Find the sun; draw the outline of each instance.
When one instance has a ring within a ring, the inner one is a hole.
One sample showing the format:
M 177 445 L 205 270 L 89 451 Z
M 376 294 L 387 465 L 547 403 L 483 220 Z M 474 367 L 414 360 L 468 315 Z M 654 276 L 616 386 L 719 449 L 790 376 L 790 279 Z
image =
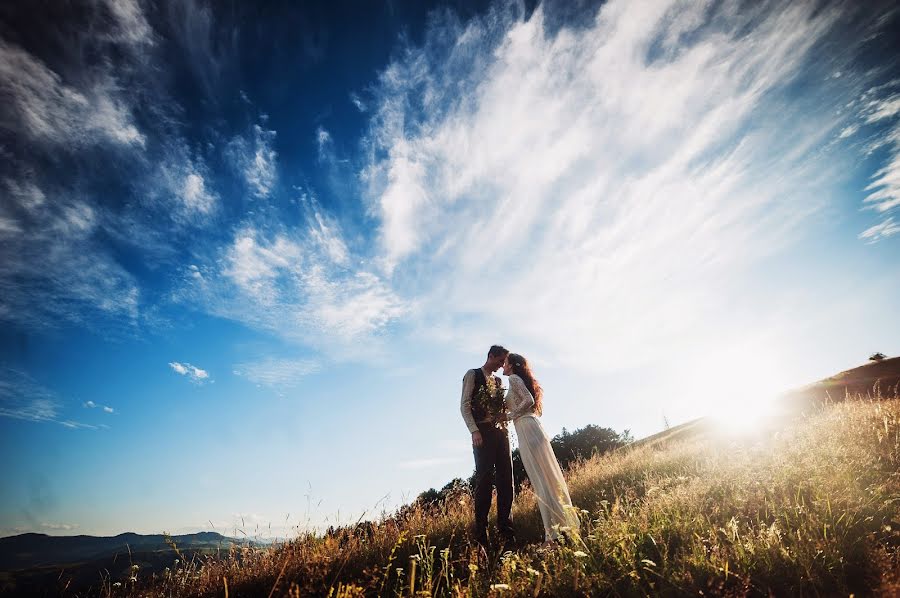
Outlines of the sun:
M 763 421 L 775 414 L 779 394 L 786 390 L 785 375 L 775 352 L 756 346 L 745 346 L 712 354 L 695 362 L 684 375 L 688 396 L 700 413 L 712 418 L 728 429 L 741 430 L 751 430 L 759 427 Z

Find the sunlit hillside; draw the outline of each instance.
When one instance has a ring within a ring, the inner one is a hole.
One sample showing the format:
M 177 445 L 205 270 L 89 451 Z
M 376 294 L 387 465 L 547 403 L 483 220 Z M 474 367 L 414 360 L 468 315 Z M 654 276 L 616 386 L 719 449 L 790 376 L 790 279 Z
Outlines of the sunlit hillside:
M 892 396 L 900 393 L 900 357 L 871 360 L 867 364 L 844 371 L 825 379 L 787 393 L 783 401 L 790 406 L 804 408 L 824 402 L 839 402 L 848 397 Z
M 309 535 L 273 548 L 235 548 L 227 557 L 179 562 L 161 575 L 143 576 L 138 568 L 135 581 L 106 584 L 103 594 L 140 596 L 359 595 L 417 596 L 666 595 L 897 595 L 900 583 L 900 398 L 830 404 L 781 428 L 733 439 L 675 430 L 653 442 L 580 462 L 567 473 L 574 503 L 581 509 L 583 524 L 580 537 L 563 547 L 541 548 L 541 525 L 533 494 L 527 488 L 517 496 L 514 510 L 522 546 L 515 552 L 482 556 L 465 541 L 473 504 L 464 488 L 441 508 L 416 507 L 372 525 L 362 524 L 324 536 Z

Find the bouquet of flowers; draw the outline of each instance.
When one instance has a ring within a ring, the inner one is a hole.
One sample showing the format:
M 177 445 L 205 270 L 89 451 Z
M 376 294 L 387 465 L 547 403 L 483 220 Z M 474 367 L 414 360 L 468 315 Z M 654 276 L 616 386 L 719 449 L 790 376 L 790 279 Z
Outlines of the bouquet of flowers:
M 500 429 L 506 429 L 508 424 L 505 406 L 505 389 L 502 385 L 499 378 L 491 376 L 486 378 L 486 384 L 482 385 L 477 391 L 475 395 L 474 400 L 488 415 L 496 427 Z

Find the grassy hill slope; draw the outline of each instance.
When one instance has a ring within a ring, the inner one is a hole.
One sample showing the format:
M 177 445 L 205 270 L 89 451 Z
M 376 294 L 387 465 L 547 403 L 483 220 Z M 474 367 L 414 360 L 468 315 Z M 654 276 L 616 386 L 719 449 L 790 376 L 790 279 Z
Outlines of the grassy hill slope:
M 364 596 L 407 596 L 730 595 L 900 595 L 900 398 L 885 391 L 900 378 L 900 358 L 858 367 L 785 395 L 786 403 L 801 407 L 802 416 L 769 421 L 757 434 L 733 436 L 720 433 L 715 422 L 705 418 L 682 424 L 607 454 L 578 462 L 565 473 L 583 527 L 569 544 L 544 548 L 537 501 L 527 485 L 516 497 L 514 512 L 520 543 L 518 550 L 504 554 L 479 552 L 466 539 L 472 523 L 472 498 L 463 485 L 440 504 L 413 504 L 394 514 L 322 535 L 309 534 L 273 547 L 234 546 L 220 554 L 185 553 L 165 571 L 155 562 L 164 553 L 146 553 L 124 572 L 116 567 L 90 595 L 117 596 Z M 66 588 L 68 570 L 57 575 L 56 588 Z M 842 401 L 855 391 L 872 400 Z
M 567 475 L 573 500 L 583 516 L 581 534 L 567 546 L 540 547 L 542 528 L 534 496 L 527 488 L 516 497 L 514 513 L 523 547 L 514 553 L 482 555 L 465 540 L 472 513 L 471 498 L 464 490 L 440 508 L 408 510 L 403 518 L 387 517 L 377 524 L 344 529 L 325 537 L 310 535 L 273 548 L 233 550 L 227 558 L 194 561 L 153 580 L 142 578 L 122 589 L 136 596 L 151 588 L 154 595 L 222 596 L 227 582 L 230 595 L 435 596 L 698 595 L 844 595 L 897 594 L 900 584 L 900 399 L 833 404 L 772 434 L 728 441 L 672 429 L 655 441 L 578 463 Z
M 843 372 L 801 388 L 786 393 L 784 399 L 788 404 L 803 407 L 825 401 L 836 402 L 842 401 L 848 396 L 852 397 L 896 396 L 900 390 L 900 356 L 878 362 L 871 362 Z

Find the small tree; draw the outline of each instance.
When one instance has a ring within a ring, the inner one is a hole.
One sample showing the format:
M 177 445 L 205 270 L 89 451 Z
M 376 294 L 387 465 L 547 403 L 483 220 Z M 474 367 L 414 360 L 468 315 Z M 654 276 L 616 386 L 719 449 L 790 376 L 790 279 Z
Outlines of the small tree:
M 571 464 L 579 459 L 588 459 L 594 454 L 603 454 L 633 441 L 630 431 L 626 430 L 620 434 L 609 428 L 604 428 L 594 425 L 590 425 L 572 432 L 565 429 L 551 440 L 551 447 L 562 469 L 566 469 Z M 512 454 L 514 480 L 517 489 L 527 477 L 519 449 L 515 449 Z
M 416 501 L 424 506 L 429 506 L 437 504 L 442 501 L 443 497 L 440 491 L 433 488 L 431 488 L 421 493 L 417 498 Z
M 887 356 L 881 352 L 877 352 L 869 357 L 869 360 L 877 363 L 883 361 Z

